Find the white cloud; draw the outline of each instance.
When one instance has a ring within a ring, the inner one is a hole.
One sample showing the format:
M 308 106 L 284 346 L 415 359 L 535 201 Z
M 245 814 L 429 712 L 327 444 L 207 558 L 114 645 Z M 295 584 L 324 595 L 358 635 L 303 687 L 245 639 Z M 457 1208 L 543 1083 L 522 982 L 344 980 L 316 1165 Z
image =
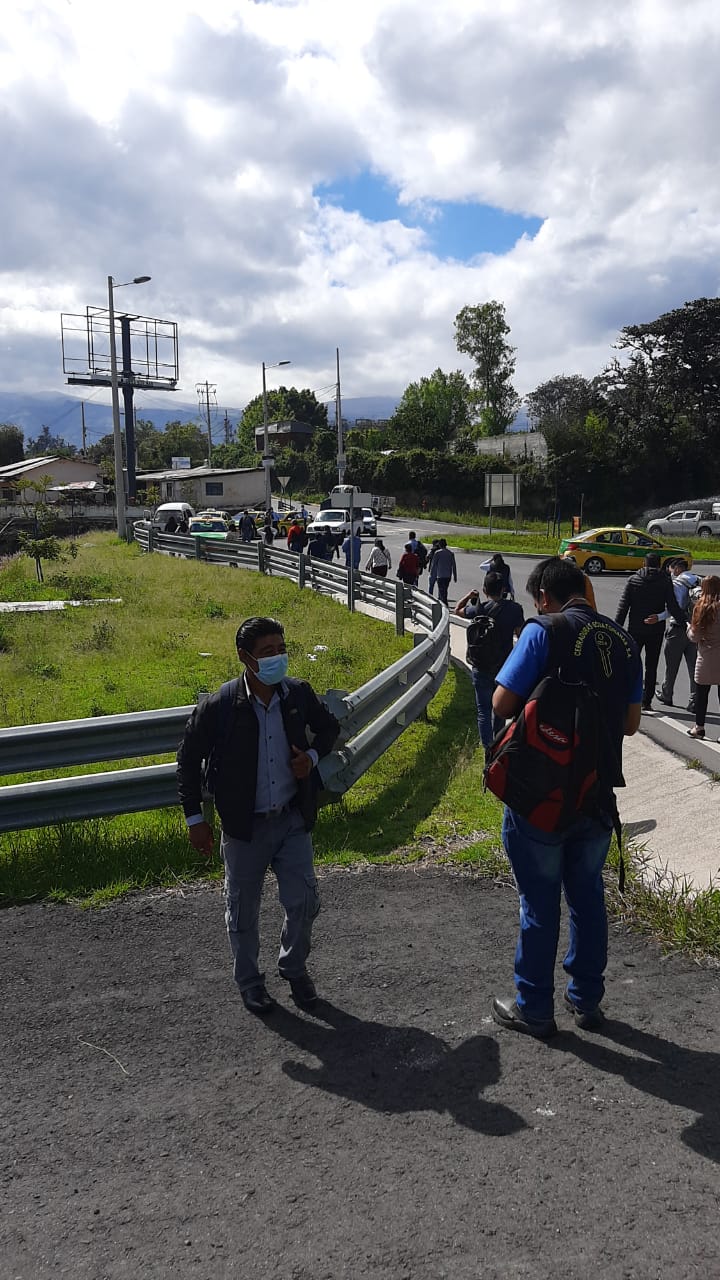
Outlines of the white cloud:
M 453 318 L 461 306 L 495 297 L 505 302 L 518 358 L 517 386 L 524 392 L 555 372 L 598 372 L 620 327 L 719 289 L 720 191 L 714 135 L 720 100 L 717 72 L 720 23 L 714 2 L 686 0 L 680 21 L 674 0 L 609 1 L 589 8 L 570 0 L 508 0 L 501 6 L 482 0 L 301 0 L 297 3 L 179 0 L 172 7 L 133 0 L 115 8 L 87 0 L 11 1 L 0 38 L 0 140 L 5 160 L 0 218 L 0 341 L 4 386 L 60 391 L 59 313 L 103 304 L 106 277 L 151 273 L 151 284 L 123 295 L 123 305 L 179 322 L 183 387 L 211 378 L 223 403 L 241 404 L 257 392 L 260 361 L 292 358 L 292 381 L 318 387 L 333 380 L 335 346 L 340 346 L 346 395 L 400 392 L 411 378 L 462 363 L 452 341 Z M 313 189 L 367 169 L 385 177 L 407 206 L 428 209 L 443 200 L 477 201 L 545 219 L 540 233 L 501 256 L 482 254 L 470 263 L 438 259 L 424 231 L 393 222 L 375 224 L 316 200 Z M 34 363 L 27 342 L 38 337 Z

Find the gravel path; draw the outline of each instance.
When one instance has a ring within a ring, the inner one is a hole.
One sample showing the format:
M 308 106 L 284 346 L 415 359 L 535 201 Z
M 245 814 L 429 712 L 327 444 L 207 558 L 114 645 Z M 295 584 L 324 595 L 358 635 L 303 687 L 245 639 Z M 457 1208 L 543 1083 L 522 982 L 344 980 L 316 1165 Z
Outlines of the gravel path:
M 296 1011 L 276 977 L 268 982 L 283 1004 L 265 1023 L 246 1014 L 231 982 L 217 886 L 139 896 L 95 912 L 44 904 L 0 912 L 0 1123 L 0 1273 L 5 1280 L 67 1275 L 76 1280 L 124 1277 L 420 1280 L 513 1277 L 639 1280 L 720 1275 L 718 1216 L 720 1144 L 720 971 L 661 956 L 653 943 L 613 932 L 608 980 L 608 1025 L 601 1036 L 576 1031 L 560 1012 L 561 1034 L 545 1045 L 499 1030 L 489 1019 L 490 996 L 508 990 L 517 918 L 515 894 L 505 887 L 443 871 L 373 868 L 325 873 L 312 968 L 325 999 L 314 1017 Z M 266 893 L 262 930 L 270 976 L 279 917 L 273 892 Z

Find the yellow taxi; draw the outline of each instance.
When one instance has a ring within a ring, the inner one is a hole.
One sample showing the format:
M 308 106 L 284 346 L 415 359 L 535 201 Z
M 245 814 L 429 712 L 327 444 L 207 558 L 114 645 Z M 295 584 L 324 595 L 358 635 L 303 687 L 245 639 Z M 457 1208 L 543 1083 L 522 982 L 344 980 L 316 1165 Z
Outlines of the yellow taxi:
M 652 550 L 659 553 L 663 567 L 670 561 L 681 556 L 692 566 L 692 555 L 684 548 L 668 545 L 645 532 L 629 527 L 605 527 L 590 530 L 563 540 L 560 545 L 559 556 L 572 560 L 589 575 L 601 574 L 604 570 L 615 571 L 635 571 L 643 567 L 646 554 Z

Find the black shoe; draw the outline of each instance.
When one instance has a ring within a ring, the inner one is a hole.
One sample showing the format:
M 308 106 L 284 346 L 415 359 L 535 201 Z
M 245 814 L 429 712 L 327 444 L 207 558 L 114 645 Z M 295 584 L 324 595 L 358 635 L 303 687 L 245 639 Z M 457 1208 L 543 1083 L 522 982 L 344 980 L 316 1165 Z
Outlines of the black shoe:
M 303 1009 L 310 1009 L 317 1003 L 318 997 L 314 982 L 307 972 L 306 972 L 300 975 L 286 979 L 290 985 L 293 1000 L 297 1006 Z
M 656 691 L 655 695 L 655 699 L 664 705 L 671 707 L 673 706 L 673 702 L 672 698 L 668 698 L 663 695 L 661 691 Z
M 648 711 L 646 712 L 652 711 L 652 702 L 642 702 L 641 707 L 642 711 Z
M 691 700 L 687 705 L 687 711 L 692 714 L 695 714 L 696 708 L 695 700 Z
M 564 994 L 564 1002 L 568 1010 L 572 1013 L 575 1024 L 578 1028 L 585 1030 L 598 1030 L 603 1024 L 605 1019 L 602 1009 L 598 1006 L 588 1010 L 581 1010 L 575 1005 L 566 991 Z
M 272 1011 L 276 1006 L 276 1001 L 269 995 L 264 984 L 259 983 L 241 992 L 242 999 L 247 1010 L 252 1013 L 258 1015 L 265 1015 Z
M 540 1039 L 546 1039 L 557 1033 L 557 1027 L 554 1018 L 538 1020 L 528 1018 L 518 1006 L 513 996 L 503 1000 L 495 996 L 492 1007 L 492 1014 L 494 1021 L 504 1028 L 513 1030 Z

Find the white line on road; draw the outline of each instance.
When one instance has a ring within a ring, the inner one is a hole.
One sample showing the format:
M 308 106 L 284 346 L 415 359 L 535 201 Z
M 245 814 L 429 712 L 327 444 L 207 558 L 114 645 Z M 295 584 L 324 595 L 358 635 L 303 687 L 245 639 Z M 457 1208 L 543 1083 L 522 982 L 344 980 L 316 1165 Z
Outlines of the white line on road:
M 653 716 L 653 721 L 661 721 L 676 731 L 683 733 L 686 737 L 689 736 L 685 727 L 676 720 L 664 715 L 657 715 Z M 706 738 L 702 739 L 696 739 L 696 740 L 720 755 L 720 743 L 714 743 Z

